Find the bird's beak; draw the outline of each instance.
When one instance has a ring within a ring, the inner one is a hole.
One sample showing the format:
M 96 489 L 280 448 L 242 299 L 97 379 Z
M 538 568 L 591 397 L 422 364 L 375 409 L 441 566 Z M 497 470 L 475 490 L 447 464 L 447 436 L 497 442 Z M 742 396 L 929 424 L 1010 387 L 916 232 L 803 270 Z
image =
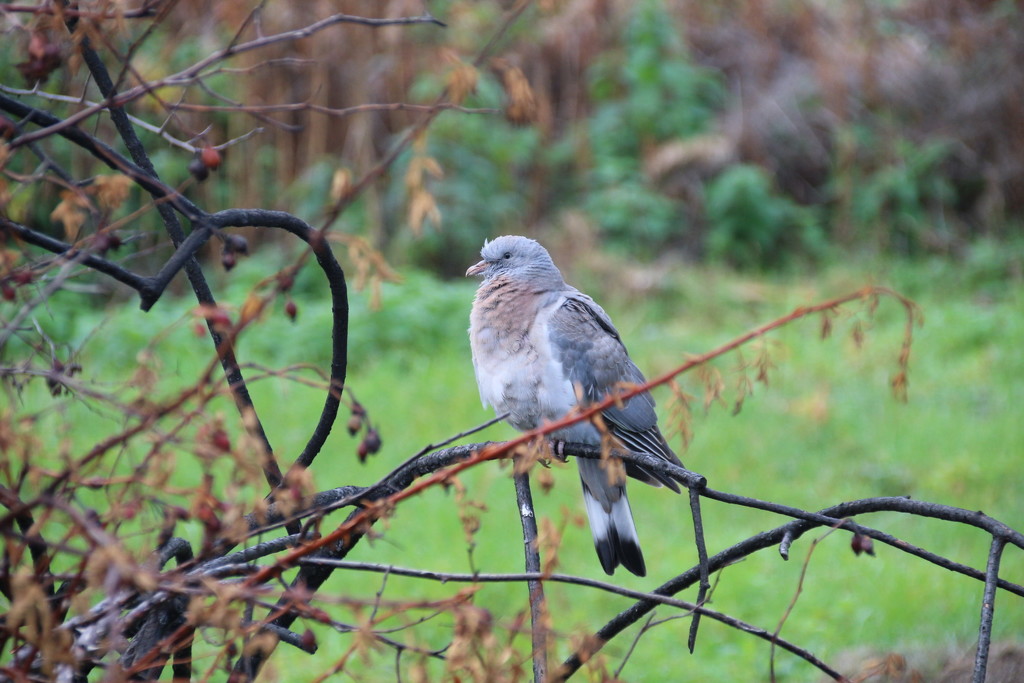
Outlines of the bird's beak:
M 465 276 L 467 277 L 474 276 L 481 274 L 487 267 L 487 263 L 485 260 L 481 260 L 481 261 L 467 269 Z

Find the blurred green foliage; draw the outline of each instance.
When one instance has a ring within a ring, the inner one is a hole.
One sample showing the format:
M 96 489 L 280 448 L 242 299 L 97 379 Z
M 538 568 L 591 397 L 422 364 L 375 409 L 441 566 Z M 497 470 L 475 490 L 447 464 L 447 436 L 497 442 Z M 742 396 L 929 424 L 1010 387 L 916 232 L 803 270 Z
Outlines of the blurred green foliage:
M 918 257 L 930 253 L 958 254 L 974 238 L 1011 236 L 1005 219 L 1021 201 L 1013 139 L 999 134 L 1022 115 L 1011 70 L 999 68 L 1021 43 L 1020 10 L 1011 4 L 965 9 L 962 16 L 881 2 L 867 3 L 862 17 L 830 7 L 796 9 L 780 2 L 752 11 L 647 0 L 614 7 L 597 3 L 574 22 L 571 7 L 530 8 L 513 25 L 494 54 L 523 70 L 544 110 L 539 124 L 517 127 L 495 115 L 448 112 L 438 117 L 426 132 L 425 154 L 437 160 L 445 175 L 426 182 L 443 215 L 440 227 L 425 223 L 422 236 L 410 234 L 407 222 L 409 152 L 341 218 L 340 229 L 364 234 L 390 254 L 446 276 L 460 275 L 484 239 L 509 231 L 544 236 L 562 229 L 566 212 L 584 218 L 600 245 L 647 258 L 670 249 L 751 270 L 840 256 L 853 249 Z M 431 9 L 451 24 L 444 33 L 427 26 L 410 27 L 399 43 L 375 43 L 357 30 L 350 45 L 320 37 L 332 60 L 346 54 L 345 80 L 290 60 L 285 47 L 278 65 L 205 73 L 205 86 L 225 100 L 256 104 L 316 102 L 323 91 L 346 106 L 376 100 L 430 102 L 443 90 L 453 57 L 468 65 L 481 37 L 503 19 L 501 3 L 446 0 Z M 308 112 L 273 113 L 284 127 L 269 126 L 226 152 L 224 165 L 204 183 L 183 190 L 207 209 L 246 205 L 287 209 L 316 224 L 329 204 L 332 174 L 343 167 L 358 178 L 416 118 L 408 113 L 372 113 L 319 120 Z M 197 41 L 179 40 L 195 27 L 177 16 L 134 52 L 134 70 L 150 78 L 172 73 L 207 55 L 238 29 L 212 20 Z M 235 111 L 175 112 L 163 130 L 184 140 L 217 143 L 252 133 L 260 122 Z M 729 144 L 727 158 L 672 169 L 687 176 L 681 184 L 654 177 L 647 164 L 661 149 L 716 136 Z M 15 220 L 60 233 L 49 218 L 60 190 L 47 182 L 12 193 L 7 209 Z M 174 187 L 187 182 L 189 153 L 139 128 L 161 178 Z M 500 110 L 509 98 L 493 62 L 479 64 L 477 89 L 463 104 Z M 82 178 L 109 170 L 62 145 L 46 142 L 46 153 Z M 98 98 L 94 86 L 63 67 L 42 87 L 46 92 Z M 148 253 L 163 233 L 154 211 L 148 211 L 127 226 L 139 236 L 128 248 Z M 27 36 L 16 32 L 0 56 L 16 87 Z M 144 97 L 129 107 L 134 115 L 155 125 L 167 116 L 166 106 Z M 943 22 L 965 27 L 956 49 L 935 38 Z M 10 160 L 9 170 L 29 177 L 35 163 L 28 155 Z M 63 117 L 74 105 L 24 96 Z M 814 51 L 838 32 L 850 40 L 833 51 Z M 99 119 L 92 132 L 105 140 L 115 139 L 108 120 Z M 123 213 L 140 207 L 148 198 L 136 190 Z M 177 87 L 159 92 L 165 103 L 184 95 Z M 277 29 L 294 20 L 288 12 L 272 17 Z M 129 31 L 112 39 L 124 48 L 136 37 Z
M 825 145 L 832 164 L 814 203 L 802 202 L 783 191 L 766 166 L 744 159 L 696 176 L 697 196 L 680 196 L 659 185 L 644 172 L 645 157 L 660 145 L 691 140 L 718 131 L 724 111 L 738 104 L 723 72 L 697 64 L 680 32 L 678 20 L 661 1 L 649 0 L 632 5 L 622 22 L 610 27 L 612 45 L 586 67 L 587 103 L 586 113 L 553 133 L 515 127 L 490 117 L 443 115 L 429 131 L 429 153 L 444 168 L 446 176 L 430 185 L 444 215 L 440 230 L 429 229 L 422 240 L 399 234 L 396 243 L 418 263 L 448 275 L 460 274 L 484 239 L 503 233 L 557 228 L 560 210 L 580 210 L 604 245 L 648 257 L 673 247 L 741 268 L 773 268 L 798 260 L 820 260 L 852 248 L 914 256 L 946 249 L 954 242 L 949 225 L 960 197 L 948 175 L 954 145 L 941 137 L 912 141 L 899 113 L 883 109 L 861 119 L 837 125 L 833 140 L 795 138 L 808 155 Z M 502 91 L 494 75 L 484 72 L 470 106 L 501 107 Z M 399 215 L 404 198 L 403 171 L 398 167 L 387 194 L 392 216 Z M 439 85 L 435 76 L 426 76 L 417 89 L 424 92 Z M 800 104 L 809 111 L 823 108 L 820 96 Z
M 636 4 L 622 29 L 622 49 L 604 55 L 588 69 L 588 86 L 594 109 L 586 119 L 573 122 L 564 138 L 546 146 L 535 128 L 519 128 L 484 117 L 444 116 L 429 131 L 429 153 L 445 168 L 446 178 L 433 187 L 444 215 L 443 228 L 415 244 L 415 259 L 441 266 L 441 272 L 456 273 L 485 239 L 506 232 L 521 232 L 524 225 L 538 218 L 530 206 L 531 199 L 542 202 L 547 213 L 578 206 L 593 221 L 607 244 L 653 253 L 686 229 L 684 212 L 678 201 L 662 194 L 644 176 L 641 166 L 644 148 L 671 138 L 696 135 L 706 131 L 725 95 L 720 75 L 693 63 L 661 2 L 649 1 Z M 469 105 L 500 107 L 502 94 L 493 77 L 485 76 Z M 389 197 L 400 202 L 402 171 L 397 169 Z M 586 160 L 579 159 L 579 147 L 587 147 Z
M 649 0 L 635 5 L 622 31 L 623 51 L 605 54 L 590 69 L 589 88 L 594 110 L 584 125 L 592 159 L 578 187 L 582 207 L 612 245 L 625 245 L 650 253 L 669 242 L 688 226 L 679 202 L 660 193 L 644 175 L 641 166 L 645 147 L 674 138 L 685 138 L 706 132 L 724 97 L 722 78 L 714 72 L 693 64 L 663 4 Z
M 707 239 L 708 255 L 715 259 L 728 262 L 741 267 L 751 267 L 761 265 L 778 265 L 794 254 L 819 255 L 824 252 L 826 241 L 813 211 L 775 192 L 769 175 L 759 166 L 739 164 L 730 167 L 707 184 L 706 193 L 706 208 L 710 229 Z
M 918 255 L 927 250 L 932 234 L 942 230 L 935 218 L 951 207 L 955 199 L 954 189 L 944 172 L 944 163 L 950 154 L 951 144 L 943 140 L 931 140 L 919 145 L 900 137 L 888 143 L 861 127 L 858 143 L 859 153 L 870 160 L 851 167 L 848 181 L 855 189 L 848 198 L 853 223 L 872 241 L 896 254 Z

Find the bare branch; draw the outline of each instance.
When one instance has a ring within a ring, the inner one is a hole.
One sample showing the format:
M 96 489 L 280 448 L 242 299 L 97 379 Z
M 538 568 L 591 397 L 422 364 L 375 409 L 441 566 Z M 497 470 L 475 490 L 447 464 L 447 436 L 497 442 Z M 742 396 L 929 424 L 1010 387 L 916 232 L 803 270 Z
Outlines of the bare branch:
M 972 683 L 984 683 L 986 676 L 996 595 L 999 578 L 999 569 L 1002 552 L 1005 546 L 1006 540 L 997 536 L 993 536 L 986 570 L 984 591 L 982 600 L 979 633 L 974 668 L 972 675 Z
M 536 517 L 529 481 L 529 471 L 518 456 L 514 465 L 515 471 L 513 477 L 516 493 L 516 500 L 523 532 L 523 539 L 526 573 L 540 574 L 541 568 Z M 534 683 L 543 683 L 547 678 L 547 648 L 548 616 L 543 584 L 540 580 L 527 580 L 530 604 Z

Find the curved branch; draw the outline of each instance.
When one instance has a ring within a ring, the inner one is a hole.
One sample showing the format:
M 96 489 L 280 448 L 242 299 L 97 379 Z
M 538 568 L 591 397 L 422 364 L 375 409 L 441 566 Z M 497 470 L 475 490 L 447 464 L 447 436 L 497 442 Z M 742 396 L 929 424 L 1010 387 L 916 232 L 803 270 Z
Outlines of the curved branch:
M 799 511 L 802 517 L 817 517 L 816 521 L 799 519 L 747 539 L 711 557 L 708 562 L 709 571 L 716 571 L 754 553 L 777 544 L 790 533 L 802 533 L 812 528 L 840 524 L 847 529 L 851 524 L 842 518 L 853 515 L 887 511 L 900 512 L 973 525 L 990 533 L 995 538 L 1004 539 L 1016 545 L 1024 541 L 1024 537 L 1001 522 L 979 512 L 973 512 L 954 507 L 903 498 L 872 498 L 843 503 L 824 509 L 818 514 Z M 641 599 L 609 621 L 580 648 L 564 661 L 560 672 L 565 675 L 555 680 L 563 680 L 577 670 L 607 642 L 655 608 L 658 602 Z M 701 566 L 694 566 L 651 592 L 658 595 L 672 596 L 700 581 Z M 960 573 L 991 583 L 1024 597 L 1024 587 L 968 568 Z M 730 496 L 707 489 L 703 494 L 712 499 L 724 499 Z M 853 524 L 859 533 L 877 537 L 879 533 Z M 906 551 L 906 543 L 894 542 L 893 547 Z
M 165 222 L 178 248 L 157 275 L 148 278 L 135 275 L 97 257 L 87 257 L 86 264 L 136 289 L 140 295 L 142 310 L 150 310 L 175 275 L 184 267 L 200 303 L 215 305 L 215 300 L 193 255 L 210 239 L 214 229 L 236 226 L 277 227 L 290 232 L 309 244 L 329 283 L 334 313 L 330 386 L 319 420 L 296 465 L 306 467 L 312 462 L 329 435 L 338 412 L 347 369 L 348 301 L 344 272 L 327 243 L 305 222 L 285 212 L 254 209 L 229 209 L 209 215 L 139 166 L 135 165 L 104 144 L 74 127 L 66 127 L 59 130 L 62 136 L 80 146 L 115 169 L 127 174 L 158 200 L 158 207 L 170 210 L 163 202 L 167 202 L 194 222 L 195 228 L 188 236 L 173 228 L 178 222 Z M 253 405 L 230 344 L 225 344 L 221 334 L 211 328 L 215 345 L 220 350 L 228 381 L 241 410 L 251 409 Z M 0 94 L 0 108 L 40 125 L 57 120 L 51 115 Z M 71 246 L 31 231 L 25 233 L 26 240 L 55 253 L 65 253 Z M 256 432 L 271 457 L 273 451 L 261 424 L 257 419 Z M 276 488 L 284 479 L 274 463 L 267 479 Z
M 846 517 L 873 512 L 892 511 L 969 524 L 1024 548 L 1024 536 L 999 521 L 980 513 L 944 505 L 901 498 L 874 498 L 842 503 L 815 513 L 704 488 L 700 493 L 708 498 L 796 517 L 793 521 L 745 540 L 709 558 L 705 569 L 702 562 L 666 583 L 608 622 L 587 644 L 564 662 L 556 680 L 569 676 L 609 640 L 664 602 L 660 597 L 670 597 L 700 581 L 702 573 L 716 571 L 757 551 L 777 545 L 787 538 L 796 538 L 810 529 L 823 526 L 842 528 L 873 537 L 900 550 L 1022 596 L 1024 587 L 939 557 L 885 534 L 852 522 Z M 287 567 L 301 565 L 300 575 L 315 579 L 313 589 L 320 585 L 336 562 L 350 550 L 381 512 L 428 486 L 446 480 L 457 466 L 478 464 L 483 461 L 473 454 L 483 451 L 508 456 L 518 440 L 504 444 L 473 444 L 444 449 L 405 463 L 375 485 L 352 497 L 334 504 L 353 504 L 358 499 L 365 507 L 355 511 L 333 532 L 289 552 L 273 566 L 263 568 L 248 577 L 246 584 L 255 585 L 277 575 Z M 566 445 L 566 454 L 600 458 L 600 448 L 580 448 L 577 454 L 573 445 Z M 690 482 L 702 478 L 687 472 Z M 699 613 L 719 618 L 701 607 Z M 786 648 L 813 663 L 798 650 Z M 306 572 L 319 565 L 320 572 Z M 646 467 L 648 461 L 636 457 Z M 414 480 L 426 477 L 414 485 Z M 673 476 L 684 474 L 672 471 Z
M 329 435 L 336 419 L 346 378 L 349 313 L 345 274 L 329 245 L 322 235 L 303 221 L 285 212 L 256 209 L 230 209 L 210 215 L 205 222 L 212 227 L 246 226 L 282 229 L 298 237 L 308 244 L 328 282 L 331 294 L 332 308 L 332 353 L 328 393 L 317 424 L 305 447 L 294 463 L 298 467 L 308 467 L 316 457 Z
M 172 207 L 195 222 L 207 215 L 182 195 L 160 181 L 125 112 L 118 107 L 111 107 L 110 112 L 127 147 L 139 164 L 132 163 L 105 144 L 73 126 L 61 126 L 55 129 L 61 136 L 89 152 L 112 168 L 129 176 L 154 198 L 168 234 L 175 245 L 181 245 L 187 241 Z M 254 417 L 252 431 L 262 444 L 266 455 L 263 467 L 266 479 L 272 490 L 280 485 L 283 480 L 280 468 L 273 456 L 273 449 L 258 417 L 231 344 L 227 343 L 212 321 L 208 321 L 208 328 L 237 407 L 241 415 L 249 413 Z M 47 113 L 0 94 L 0 108 L 40 126 L 51 126 L 60 120 Z M 201 304 L 216 305 L 215 300 L 199 264 L 187 249 L 189 256 L 182 264 L 197 299 Z M 113 85 L 103 64 L 86 42 L 82 44 L 83 55 L 105 96 L 113 94 Z M 143 299 L 144 311 L 147 299 L 156 300 L 163 288 L 155 289 L 160 280 L 143 282 L 143 289 L 139 290 Z M 208 235 L 196 234 L 195 241 L 200 244 L 208 239 Z

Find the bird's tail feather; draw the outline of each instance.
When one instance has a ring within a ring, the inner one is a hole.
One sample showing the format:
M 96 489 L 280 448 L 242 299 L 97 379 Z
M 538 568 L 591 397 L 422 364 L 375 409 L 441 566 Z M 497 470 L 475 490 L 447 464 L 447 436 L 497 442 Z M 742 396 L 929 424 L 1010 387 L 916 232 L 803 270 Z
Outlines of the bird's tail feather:
M 599 461 L 579 459 L 580 473 L 584 491 L 584 498 L 596 550 L 604 571 L 609 575 L 613 574 L 615 568 L 620 564 L 637 576 L 645 576 L 646 569 L 624 484 L 616 485 L 609 483 L 606 471 L 601 469 Z

